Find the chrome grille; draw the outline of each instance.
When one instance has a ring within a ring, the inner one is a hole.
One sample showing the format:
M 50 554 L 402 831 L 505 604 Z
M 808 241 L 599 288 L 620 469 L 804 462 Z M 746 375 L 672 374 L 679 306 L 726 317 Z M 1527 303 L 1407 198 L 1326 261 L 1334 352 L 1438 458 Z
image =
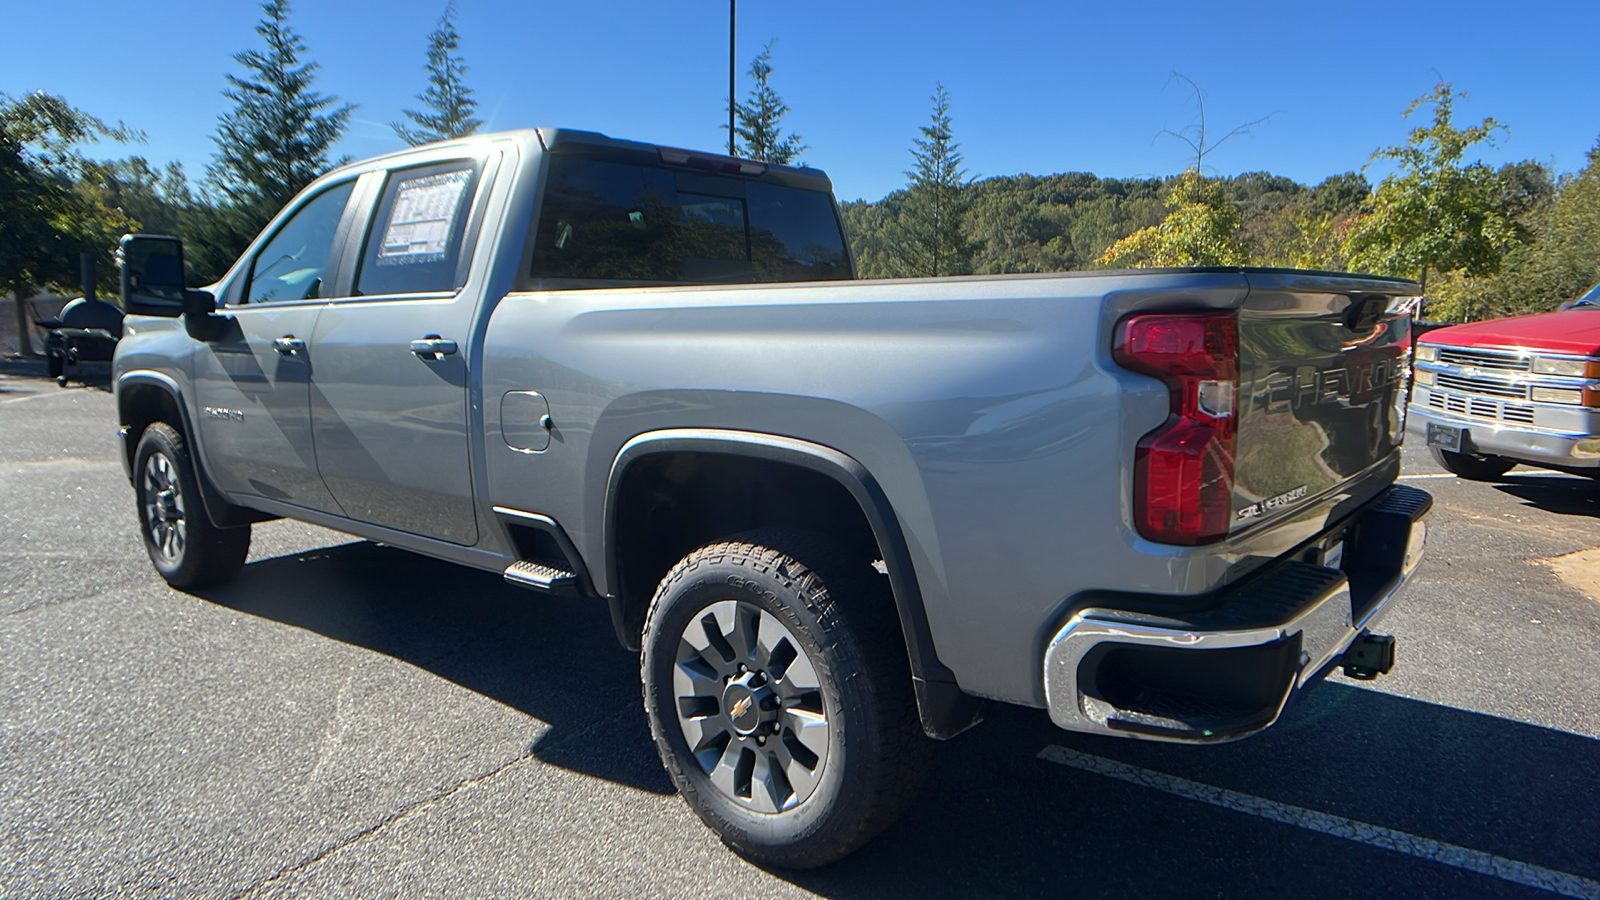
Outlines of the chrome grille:
M 1438 353 L 1438 361 L 1445 364 L 1511 372 L 1530 372 L 1532 360 L 1530 356 L 1506 352 L 1487 351 L 1445 347 L 1440 347 Z
M 1440 388 L 1472 394 L 1523 400 L 1528 399 L 1528 390 L 1526 384 L 1514 384 L 1489 378 L 1456 375 L 1439 372 L 1434 379 Z
M 1535 411 L 1533 407 L 1501 402 L 1490 398 L 1472 397 L 1429 390 L 1426 404 L 1431 408 L 1471 417 L 1529 425 L 1533 424 Z

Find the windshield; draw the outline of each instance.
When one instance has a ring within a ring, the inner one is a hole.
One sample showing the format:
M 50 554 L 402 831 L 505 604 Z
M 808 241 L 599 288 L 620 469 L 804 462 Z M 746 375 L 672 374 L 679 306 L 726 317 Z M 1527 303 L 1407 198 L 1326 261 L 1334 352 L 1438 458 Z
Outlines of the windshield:
M 1600 283 L 1589 289 L 1589 290 L 1573 303 L 1571 308 L 1600 308 Z

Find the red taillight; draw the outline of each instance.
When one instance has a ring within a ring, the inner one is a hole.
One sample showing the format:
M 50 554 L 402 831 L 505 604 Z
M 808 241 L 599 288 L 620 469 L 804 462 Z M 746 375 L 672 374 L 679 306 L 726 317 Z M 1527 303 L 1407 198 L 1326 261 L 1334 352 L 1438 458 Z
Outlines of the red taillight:
M 1137 447 L 1134 481 L 1134 517 L 1139 533 L 1152 541 L 1189 545 L 1211 543 L 1227 536 L 1231 515 L 1236 424 L 1235 407 L 1238 384 L 1237 318 L 1232 313 L 1133 315 L 1119 324 L 1113 358 L 1125 368 L 1161 379 L 1170 388 L 1170 416 L 1164 424 L 1141 439 Z

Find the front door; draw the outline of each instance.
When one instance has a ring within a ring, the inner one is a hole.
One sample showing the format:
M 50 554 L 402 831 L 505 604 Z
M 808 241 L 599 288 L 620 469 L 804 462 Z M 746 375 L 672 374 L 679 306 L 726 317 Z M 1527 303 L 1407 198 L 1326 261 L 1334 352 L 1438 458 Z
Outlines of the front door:
M 335 252 L 334 240 L 354 186 L 352 181 L 334 185 L 304 200 L 250 259 L 240 276 L 246 283 L 234 293 L 237 301 L 218 311 L 227 318 L 222 336 L 196 354 L 194 378 L 200 412 L 199 424 L 210 475 L 220 489 L 231 494 L 252 495 L 338 515 L 341 511 L 317 471 L 310 416 L 311 361 L 308 350 L 327 292 L 326 282 Z
M 367 234 L 355 282 L 355 297 L 332 302 L 321 315 L 311 342 L 316 366 L 311 382 L 311 402 L 318 468 L 325 483 L 349 518 L 466 546 L 477 542 L 468 432 L 469 358 L 477 292 L 462 290 L 470 263 L 468 224 L 485 173 L 482 160 L 457 160 L 389 171 Z

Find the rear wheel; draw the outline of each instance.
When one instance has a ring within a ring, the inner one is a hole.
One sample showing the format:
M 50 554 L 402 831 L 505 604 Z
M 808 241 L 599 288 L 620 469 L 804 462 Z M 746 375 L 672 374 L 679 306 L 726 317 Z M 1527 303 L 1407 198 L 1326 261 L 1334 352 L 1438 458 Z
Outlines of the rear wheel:
M 931 747 L 920 726 L 892 599 L 883 578 L 820 536 L 790 532 L 758 532 L 703 547 L 682 560 L 659 586 L 646 623 L 642 661 L 645 705 L 660 756 L 688 804 L 727 844 L 752 859 L 784 867 L 807 868 L 834 862 L 868 841 L 891 822 L 920 787 Z
M 191 456 L 182 435 L 166 423 L 157 422 L 147 427 L 136 449 L 134 470 L 137 502 L 145 545 L 153 565 L 171 586 L 183 589 L 199 588 L 229 580 L 242 566 L 248 553 L 251 531 L 249 525 L 223 529 L 213 525 L 203 506 Z
M 1518 464 L 1513 460 L 1491 455 L 1475 455 L 1463 454 L 1434 447 L 1430 449 L 1435 460 L 1440 466 L 1459 477 L 1471 480 L 1483 481 L 1497 479 Z

